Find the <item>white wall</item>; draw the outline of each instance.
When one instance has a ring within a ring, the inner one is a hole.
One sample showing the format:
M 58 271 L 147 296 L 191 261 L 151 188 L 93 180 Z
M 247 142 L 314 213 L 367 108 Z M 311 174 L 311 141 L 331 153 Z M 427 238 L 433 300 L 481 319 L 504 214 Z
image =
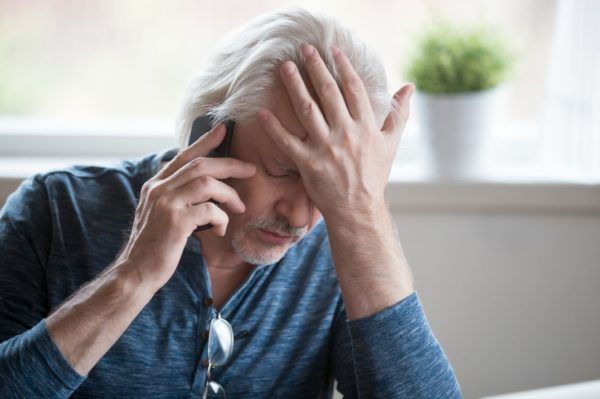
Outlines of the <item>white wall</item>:
M 408 199 L 398 199 L 395 214 L 401 241 L 415 275 L 418 290 L 432 326 L 454 367 L 462 386 L 464 398 L 477 398 L 482 396 L 595 379 L 600 379 L 600 246 L 600 209 L 582 205 L 589 200 L 600 204 L 600 190 L 573 192 L 572 202 L 544 209 L 544 204 L 552 200 L 552 194 L 535 187 L 521 186 L 521 194 L 528 193 L 529 205 L 520 207 L 518 198 L 509 206 L 481 202 L 479 206 L 422 207 L 401 206 L 415 199 L 411 194 Z M 437 203 L 444 203 L 443 197 L 437 197 Z M 532 206 L 535 201 L 540 202 L 539 207 Z

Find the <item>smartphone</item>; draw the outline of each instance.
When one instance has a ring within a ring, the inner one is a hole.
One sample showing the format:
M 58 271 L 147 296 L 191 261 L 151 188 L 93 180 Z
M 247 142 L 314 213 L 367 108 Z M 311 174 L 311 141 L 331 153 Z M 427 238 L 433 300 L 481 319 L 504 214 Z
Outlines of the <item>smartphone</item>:
M 188 144 L 188 146 L 191 145 L 201 137 L 212 129 L 214 121 L 209 115 L 204 115 L 195 119 L 193 123 Z M 233 120 L 228 120 L 225 122 L 226 130 L 226 134 L 220 145 L 216 148 L 209 152 L 208 157 L 228 157 L 230 154 L 230 148 L 235 124 Z M 194 231 L 195 232 L 206 230 L 212 228 L 213 224 L 207 224 L 202 226 L 197 227 Z M 218 205 L 218 202 L 211 199 L 210 201 Z
M 199 138 L 210 131 L 213 127 L 214 120 L 208 115 L 204 115 L 195 119 L 192 126 L 188 144 L 189 146 L 196 142 Z M 210 157 L 228 157 L 229 155 L 231 141 L 234 129 L 234 121 L 230 120 L 225 121 L 226 133 L 225 137 L 219 146 L 211 151 L 208 155 Z

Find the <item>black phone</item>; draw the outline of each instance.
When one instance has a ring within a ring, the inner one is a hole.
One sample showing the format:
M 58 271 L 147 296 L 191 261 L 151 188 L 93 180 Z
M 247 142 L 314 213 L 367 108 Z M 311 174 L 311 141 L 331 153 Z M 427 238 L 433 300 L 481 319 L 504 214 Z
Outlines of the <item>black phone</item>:
M 214 121 L 212 117 L 208 115 L 204 115 L 195 119 L 192 126 L 188 143 L 188 146 L 193 144 L 201 137 L 212 129 Z M 226 134 L 222 142 L 218 147 L 209 152 L 208 157 L 228 157 L 230 154 L 230 148 L 235 124 L 233 120 L 228 120 L 225 122 L 226 130 Z M 213 224 L 208 224 L 197 227 L 194 231 L 195 232 L 206 230 L 212 228 Z M 218 205 L 218 202 L 211 199 L 210 201 Z
M 195 119 L 192 126 L 188 144 L 188 146 L 194 143 L 202 136 L 210 131 L 213 127 L 214 122 L 211 116 L 207 115 L 203 115 Z M 210 157 L 227 157 L 229 156 L 231 141 L 234 129 L 234 121 L 230 120 L 225 121 L 226 130 L 226 134 L 223 140 L 219 146 L 211 151 L 208 155 Z

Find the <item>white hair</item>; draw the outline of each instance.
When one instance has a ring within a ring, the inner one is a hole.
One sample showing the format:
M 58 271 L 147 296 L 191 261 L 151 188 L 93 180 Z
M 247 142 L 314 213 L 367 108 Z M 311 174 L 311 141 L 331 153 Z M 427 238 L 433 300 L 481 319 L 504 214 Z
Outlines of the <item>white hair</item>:
M 391 106 L 391 99 L 387 91 L 387 80 L 382 63 L 372 50 L 351 31 L 332 17 L 313 13 L 300 8 L 291 8 L 257 17 L 228 35 L 207 60 L 207 66 L 189 82 L 176 125 L 176 131 L 181 147 L 187 146 L 192 123 L 199 115 L 210 114 L 216 123 L 230 119 L 238 121 L 253 118 L 260 108 L 268 105 L 269 95 L 278 84 L 277 69 L 282 62 L 292 60 L 304 74 L 303 57 L 300 52 L 300 45 L 309 44 L 316 48 L 339 85 L 340 81 L 334 65 L 331 48 L 335 46 L 344 52 L 366 87 L 377 121 L 381 125 Z

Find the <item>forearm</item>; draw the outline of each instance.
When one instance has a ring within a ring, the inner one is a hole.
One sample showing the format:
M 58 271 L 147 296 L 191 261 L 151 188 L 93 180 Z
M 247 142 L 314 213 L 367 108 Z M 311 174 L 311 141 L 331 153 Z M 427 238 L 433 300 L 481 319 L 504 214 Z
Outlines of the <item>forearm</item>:
M 331 248 L 345 306 L 348 321 L 345 326 L 350 335 L 356 384 L 359 396 L 379 397 L 426 398 L 430 397 L 461 398 L 460 389 L 453 370 L 440 345 L 430 329 L 413 286 L 413 278 L 402 251 L 391 215 L 385 206 L 373 206 L 369 208 L 357 206 L 355 212 L 344 212 L 327 222 Z M 342 383 L 352 396 L 353 381 Z
M 368 207 L 365 211 L 348 211 L 329 217 L 325 217 L 335 266 L 348 318 L 352 320 L 369 316 L 404 299 L 414 291 L 412 275 L 401 248 L 392 218 L 386 206 Z
M 81 375 L 86 375 L 113 345 L 153 296 L 154 292 L 142 285 L 139 277 L 130 264 L 123 262 L 110 267 L 96 279 L 83 287 L 46 319 L 49 333 L 58 348 L 73 368 Z

